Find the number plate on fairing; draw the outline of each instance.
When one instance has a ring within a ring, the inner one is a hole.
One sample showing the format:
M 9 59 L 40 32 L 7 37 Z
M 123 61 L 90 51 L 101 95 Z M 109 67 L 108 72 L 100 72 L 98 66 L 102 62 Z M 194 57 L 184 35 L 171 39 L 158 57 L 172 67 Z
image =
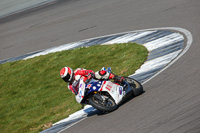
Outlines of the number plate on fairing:
M 109 93 L 115 101 L 117 105 L 120 101 L 121 101 L 124 95 L 123 91 L 123 87 L 119 85 L 115 84 L 110 81 L 106 81 L 105 84 L 101 90 L 101 91 L 105 91 Z

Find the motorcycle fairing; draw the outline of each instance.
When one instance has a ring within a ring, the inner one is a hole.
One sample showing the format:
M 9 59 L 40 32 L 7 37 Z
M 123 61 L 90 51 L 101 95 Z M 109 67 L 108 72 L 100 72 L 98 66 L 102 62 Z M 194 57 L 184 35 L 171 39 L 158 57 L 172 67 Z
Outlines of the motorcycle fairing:
M 86 94 L 89 95 L 89 93 L 94 92 L 92 91 L 97 91 L 108 92 L 115 101 L 116 104 L 118 104 L 122 99 L 124 95 L 125 95 L 123 91 L 123 87 L 119 85 L 115 84 L 110 81 L 96 81 L 98 82 L 93 82 L 87 85 L 88 88 L 89 86 L 90 91 Z
M 110 81 L 100 81 L 92 82 L 88 84 L 85 84 L 83 81 L 83 79 L 80 79 L 79 88 L 78 94 L 76 96 L 76 101 L 80 104 L 83 99 L 85 95 L 87 96 L 88 95 L 92 92 L 97 91 L 95 92 L 100 91 L 109 93 L 112 98 L 114 99 L 116 104 L 117 104 L 122 101 L 123 96 L 125 95 L 123 91 L 123 87 L 119 85 L 115 84 Z M 89 93 L 88 91 L 87 94 L 85 94 L 85 91 L 87 87 L 89 89 Z
M 85 95 L 85 88 L 86 86 L 82 78 L 81 77 L 79 84 L 79 89 L 78 93 L 75 97 L 77 102 L 80 103 L 81 103 L 81 102 L 83 99 Z
M 110 81 L 104 81 L 104 84 L 103 82 L 101 89 L 100 87 L 99 91 L 103 91 L 108 92 L 115 101 L 116 105 L 117 104 L 122 101 L 122 99 L 124 95 L 123 91 L 123 87 L 119 85 L 115 84 Z

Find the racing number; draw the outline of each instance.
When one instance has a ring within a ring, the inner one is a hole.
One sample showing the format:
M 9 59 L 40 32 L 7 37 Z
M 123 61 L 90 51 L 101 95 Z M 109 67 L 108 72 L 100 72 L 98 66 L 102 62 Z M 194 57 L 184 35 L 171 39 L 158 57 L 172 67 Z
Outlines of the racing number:
M 106 88 L 109 92 L 111 90 L 112 86 L 112 85 L 107 84 Z

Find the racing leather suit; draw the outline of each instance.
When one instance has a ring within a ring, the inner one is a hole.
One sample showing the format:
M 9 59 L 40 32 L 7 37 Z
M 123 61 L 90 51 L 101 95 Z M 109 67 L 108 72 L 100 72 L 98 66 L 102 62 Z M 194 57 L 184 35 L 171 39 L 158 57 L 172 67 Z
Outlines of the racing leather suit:
M 68 87 L 68 89 L 72 91 L 72 94 L 73 92 L 76 96 L 78 94 L 79 80 L 81 78 L 83 78 L 83 81 L 86 82 L 88 75 L 92 74 L 95 76 L 92 78 L 100 80 L 103 79 L 112 79 L 116 76 L 114 74 L 110 73 L 106 72 L 108 71 L 103 70 L 95 72 L 91 70 L 87 70 L 82 68 L 79 68 L 75 70 L 73 74 L 73 78 L 72 82 L 69 82 Z

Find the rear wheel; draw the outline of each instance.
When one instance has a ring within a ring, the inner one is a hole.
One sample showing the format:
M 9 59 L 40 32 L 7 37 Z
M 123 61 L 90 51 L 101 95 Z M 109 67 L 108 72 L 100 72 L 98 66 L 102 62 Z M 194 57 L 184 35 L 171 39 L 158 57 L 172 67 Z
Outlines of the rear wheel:
M 131 87 L 132 87 L 134 95 L 135 96 L 141 95 L 144 91 L 143 90 L 143 86 L 140 84 L 141 83 L 136 80 L 129 77 L 124 77 L 126 82 L 128 82 Z
M 114 100 L 108 96 L 107 95 L 99 94 L 94 94 L 93 96 L 92 94 L 89 98 L 89 103 L 95 108 L 102 111 L 109 112 L 113 111 L 117 109 L 117 106 Z

